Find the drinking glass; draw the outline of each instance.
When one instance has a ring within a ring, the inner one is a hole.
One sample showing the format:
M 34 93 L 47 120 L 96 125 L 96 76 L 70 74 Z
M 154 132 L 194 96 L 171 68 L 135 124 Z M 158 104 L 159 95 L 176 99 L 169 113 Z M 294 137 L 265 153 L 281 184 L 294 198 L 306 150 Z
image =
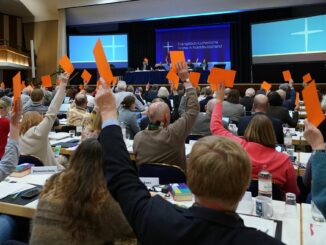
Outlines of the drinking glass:
M 317 221 L 318 222 L 325 222 L 325 219 L 323 215 L 320 211 L 316 205 L 312 200 L 311 203 L 311 212 L 313 220 Z

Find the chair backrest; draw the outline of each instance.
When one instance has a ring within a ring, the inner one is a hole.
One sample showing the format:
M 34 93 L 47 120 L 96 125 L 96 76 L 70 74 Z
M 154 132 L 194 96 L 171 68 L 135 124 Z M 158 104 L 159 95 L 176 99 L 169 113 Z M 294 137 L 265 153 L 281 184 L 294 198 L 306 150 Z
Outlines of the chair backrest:
M 54 130 L 57 132 L 67 132 L 67 133 L 71 130 L 75 130 L 76 133 L 76 126 L 72 125 L 64 125 L 61 127 L 59 127 Z
M 158 177 L 159 179 L 159 183 L 162 185 L 173 183 L 186 183 L 186 176 L 183 170 L 179 167 L 174 165 L 170 165 L 161 163 L 144 163 L 146 164 L 142 164 L 138 167 L 139 177 Z
M 281 188 L 280 186 L 275 183 L 272 183 L 272 196 L 273 200 L 280 200 L 280 201 L 284 200 L 284 193 Z M 251 192 L 253 197 L 256 197 L 258 194 L 258 180 L 256 179 L 252 179 L 249 188 L 247 190 Z
M 32 155 L 20 155 L 19 158 L 18 165 L 20 164 L 27 163 L 34 164 L 34 166 L 44 166 L 43 162 L 37 157 Z
M 194 134 L 192 133 L 191 135 L 190 133 L 186 139 L 185 143 L 187 143 L 188 144 L 190 140 L 198 140 L 203 137 L 204 137 L 204 135 L 198 134 Z

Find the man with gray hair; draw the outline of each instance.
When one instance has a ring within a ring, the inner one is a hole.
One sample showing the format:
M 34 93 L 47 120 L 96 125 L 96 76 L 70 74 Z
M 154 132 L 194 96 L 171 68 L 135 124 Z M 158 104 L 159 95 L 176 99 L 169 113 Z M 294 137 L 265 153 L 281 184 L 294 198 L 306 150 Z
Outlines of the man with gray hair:
M 116 99 L 116 106 L 118 109 L 120 105 L 124 98 L 128 96 L 133 96 L 135 97 L 136 109 L 140 111 L 144 111 L 145 110 L 144 106 L 136 97 L 133 93 L 129 92 L 126 91 L 127 87 L 127 85 L 125 81 L 120 80 L 117 84 L 117 92 L 114 94 Z
M 186 94 L 185 98 L 186 110 L 174 123 L 170 124 L 170 110 L 168 106 L 165 102 L 156 102 L 151 104 L 148 110 L 148 115 L 150 123 L 147 129 L 139 132 L 135 135 L 134 140 L 133 149 L 136 156 L 136 164 L 151 163 L 163 163 L 177 165 L 184 169 L 185 169 L 186 158 L 185 153 L 185 141 L 190 132 L 198 114 L 199 108 L 196 91 L 191 84 L 189 80 L 189 75 L 187 66 L 184 62 L 183 64 L 178 64 L 178 74 L 181 80 L 184 81 L 184 85 L 186 89 Z
M 240 99 L 239 103 L 245 107 L 245 111 L 248 112 L 252 111 L 252 107 L 255 94 L 255 90 L 252 88 L 247 88 L 245 92 L 245 96 L 241 98 Z

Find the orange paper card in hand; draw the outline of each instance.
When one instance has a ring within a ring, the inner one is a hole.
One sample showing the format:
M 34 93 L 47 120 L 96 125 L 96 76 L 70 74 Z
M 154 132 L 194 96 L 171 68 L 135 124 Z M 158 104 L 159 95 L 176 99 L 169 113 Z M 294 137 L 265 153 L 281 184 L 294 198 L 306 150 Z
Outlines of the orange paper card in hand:
M 92 76 L 86 69 L 84 69 L 81 76 L 83 80 L 84 80 L 86 84 L 88 84 Z
M 201 74 L 198 72 L 190 72 L 189 75 L 189 79 L 191 83 L 193 86 L 193 87 L 197 88 L 199 83 L 200 77 Z
M 307 74 L 303 76 L 303 82 L 306 83 L 310 82 L 312 79 L 310 73 L 307 73 Z
M 271 89 L 272 85 L 265 81 L 261 84 L 261 88 L 265 90 L 265 91 L 269 91 Z
M 16 101 L 20 98 L 21 94 L 21 73 L 19 72 L 13 77 L 12 81 L 13 79 L 13 89 L 14 97 L 14 101 Z
M 72 74 L 74 70 L 74 68 L 70 60 L 67 55 L 65 55 L 60 59 L 59 64 L 62 68 L 63 70 L 69 74 Z
M 101 77 L 105 80 L 108 87 L 110 87 L 111 84 L 113 80 L 113 76 L 108 62 L 100 39 L 98 39 L 93 50 L 93 53 L 95 58 L 98 71 Z
M 282 72 L 283 74 L 284 81 L 290 81 L 292 79 L 291 74 L 289 70 L 284 71 Z
M 46 88 L 52 87 L 52 83 L 50 75 L 46 75 L 41 77 L 42 85 Z
M 119 79 L 119 77 L 118 76 L 114 76 L 113 78 L 113 82 L 112 83 L 114 87 L 117 83 Z
M 22 81 L 21 84 L 21 89 L 22 91 L 26 88 L 25 81 Z
M 166 77 L 166 78 L 172 82 L 172 84 L 173 88 L 177 89 L 179 84 L 179 78 L 177 74 L 172 70 L 170 70 Z
M 83 90 L 84 86 L 81 84 L 80 86 L 79 84 L 79 89 L 82 90 Z
M 299 92 L 296 92 L 295 106 L 298 106 L 300 101 L 300 97 Z
M 176 64 L 179 62 L 184 62 L 184 63 L 186 62 L 185 59 L 184 51 L 170 51 L 170 57 L 172 65 L 172 67 L 176 72 Z
M 232 88 L 234 85 L 234 80 L 236 75 L 236 71 L 232 70 L 227 70 L 219 68 L 215 68 L 218 69 L 218 75 L 220 79 L 220 82 L 224 81 L 225 88 L 226 87 Z
M 305 87 L 302 91 L 303 98 L 306 110 L 308 120 L 314 125 L 318 127 L 320 123 L 324 120 L 325 117 L 320 104 L 318 97 L 318 93 L 316 87 L 315 81 L 312 81 L 309 85 Z

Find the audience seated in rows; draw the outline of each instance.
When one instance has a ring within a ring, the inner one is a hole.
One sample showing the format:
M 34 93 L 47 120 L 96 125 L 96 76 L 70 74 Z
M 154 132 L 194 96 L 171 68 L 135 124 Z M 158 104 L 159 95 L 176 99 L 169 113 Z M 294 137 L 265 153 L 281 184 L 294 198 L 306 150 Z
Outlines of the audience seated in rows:
M 243 106 L 239 103 L 239 91 L 235 89 L 231 89 L 229 93 L 223 103 L 223 113 L 222 111 L 223 117 L 229 117 L 230 121 L 231 122 L 237 124 L 240 118 L 241 117 L 245 115 L 245 111 Z
M 255 115 L 262 115 L 260 114 L 266 115 L 267 112 L 269 108 L 269 104 L 267 96 L 261 94 L 257 95 L 256 95 L 253 102 L 253 106 L 252 111 L 253 109 L 254 114 L 250 116 L 245 116 L 240 118 L 238 125 L 238 134 L 239 136 L 243 136 L 246 129 L 248 125 L 252 119 Z M 270 120 L 271 120 L 276 138 L 278 144 L 283 144 L 284 142 L 284 136 L 282 122 L 278 119 L 267 115 Z
M 253 103 L 255 95 L 255 90 L 252 88 L 247 88 L 245 92 L 245 96 L 240 98 L 239 103 L 245 107 L 245 111 L 247 112 L 251 112 L 252 110 Z
M 129 92 L 126 91 L 127 87 L 126 83 L 127 82 L 119 80 L 117 84 L 117 93 L 115 93 L 116 102 L 117 110 L 123 100 L 126 96 L 135 96 L 133 93 Z M 136 110 L 140 111 L 144 111 L 144 105 L 139 101 L 137 100 L 135 101 L 136 105 Z
M 162 99 L 169 107 L 169 108 L 172 113 L 172 108 L 173 110 L 169 96 L 170 95 L 168 89 L 165 87 L 163 86 L 159 88 L 157 95 L 157 97 Z
M 290 83 L 284 83 L 279 86 L 279 89 L 284 91 L 285 93 L 285 97 L 283 100 L 283 106 L 287 108 L 289 110 L 294 110 L 295 105 L 296 93 L 296 92 L 293 86 L 294 81 L 292 79 L 288 82 Z
M 158 90 L 158 86 L 157 84 L 153 84 L 151 87 L 149 83 L 147 83 L 145 88 L 144 99 L 147 101 L 145 102 L 149 102 L 151 103 L 153 99 L 157 97 Z
M 30 101 L 25 104 L 23 111 L 23 113 L 25 113 L 29 111 L 34 111 L 39 113 L 43 115 L 44 114 L 47 112 L 48 108 L 48 107 L 43 105 L 44 99 L 44 92 L 43 90 L 39 88 L 36 88 L 31 92 Z
M 250 181 L 250 160 L 241 146 L 232 140 L 222 137 L 206 137 L 198 141 L 194 146 L 188 163 L 187 178 L 189 187 L 195 196 L 196 204 L 188 209 L 174 205 L 165 200 L 159 195 L 151 197 L 146 187 L 139 179 L 136 167 L 131 163 L 117 120 L 115 101 L 111 90 L 103 88 L 96 96 L 96 102 L 102 115 L 103 129 L 99 137 L 103 150 L 107 185 L 114 198 L 118 201 L 129 223 L 133 229 L 140 244 L 147 245 L 188 244 L 282 244 L 281 242 L 255 229 L 245 227 L 242 219 L 235 211 Z M 197 99 L 194 93 L 193 98 L 197 103 Z M 186 89 L 191 85 L 185 85 Z M 187 96 L 189 96 L 189 90 L 187 90 Z
M 297 175 L 289 159 L 288 155 L 275 151 L 276 139 L 272 124 L 269 118 L 263 114 L 254 116 L 246 129 L 244 134 L 244 138 L 239 137 L 232 134 L 223 127 L 222 118 L 224 91 L 224 85 L 220 84 L 218 89 L 216 92 L 216 98 L 217 102 L 213 111 L 210 128 L 213 135 L 225 136 L 239 142 L 247 152 L 251 160 L 252 166 L 252 178 L 257 178 L 258 173 L 265 167 L 272 174 L 273 182 L 279 185 L 284 192 L 290 192 L 294 193 L 298 196 L 300 192 L 296 181 Z
M 74 102 L 71 106 L 67 113 L 67 122 L 69 125 L 87 127 L 91 122 L 91 116 L 89 112 L 87 110 L 87 105 L 88 101 L 86 95 L 82 93 L 78 93 L 75 97 Z
M 185 146 L 184 144 L 187 137 L 190 133 L 197 116 L 199 109 L 196 92 L 189 81 L 188 83 L 184 83 L 186 90 L 185 100 L 186 106 L 186 110 L 175 123 L 170 124 L 170 111 L 168 105 L 163 102 L 152 103 L 148 109 L 149 125 L 147 129 L 139 132 L 134 139 L 133 149 L 136 156 L 136 163 L 138 164 L 155 162 L 153 163 L 163 163 L 177 165 L 184 169 L 186 161 L 185 152 Z M 185 81 L 189 75 L 187 69 L 186 64 L 182 64 L 185 66 L 179 66 L 179 76 L 182 81 Z
M 267 114 L 268 115 L 272 117 L 277 118 L 282 121 L 283 124 L 287 124 L 290 127 L 296 127 L 298 120 L 298 113 L 297 111 L 293 111 L 292 118 L 290 115 L 288 109 L 283 106 L 283 102 L 282 98 L 278 92 L 270 92 L 268 95 L 269 102 L 270 106 L 268 111 Z
M 33 111 L 26 112 L 23 117 L 20 130 L 20 137 L 19 141 L 21 153 L 25 155 L 33 155 L 37 157 L 46 165 L 50 166 L 54 166 L 58 165 L 60 167 L 59 159 L 55 159 L 53 153 L 49 140 L 48 136 L 51 129 L 56 118 L 61 105 L 65 97 L 66 88 L 68 77 L 66 74 L 62 74 L 58 77 L 61 81 L 60 85 L 57 88 L 58 90 L 49 107 L 44 117 L 40 113 Z
M 120 209 L 119 204 L 115 201 L 107 190 L 103 170 L 103 159 L 101 146 L 97 139 L 91 138 L 82 142 L 71 157 L 68 168 L 61 172 L 51 176 L 43 188 L 32 224 L 32 232 L 29 244 L 44 244 L 51 242 L 58 244 L 106 244 L 117 239 L 126 238 L 132 236 L 132 231 Z
M 94 87 L 89 86 L 85 86 L 84 90 L 86 94 L 87 98 L 87 107 L 89 111 L 92 111 L 95 106 L 95 100 L 93 95 L 94 91 Z
M 205 90 L 205 98 L 203 99 L 199 102 L 200 108 L 200 112 L 204 112 L 206 111 L 205 107 L 209 100 L 210 101 L 212 98 L 213 100 L 213 91 L 208 87 L 206 87 Z
M 5 148 L 7 143 L 8 135 L 10 127 L 10 121 L 8 117 L 8 114 L 9 106 L 6 102 L 1 99 L 0 100 L 0 159 L 1 159 L 5 151 Z
M 118 119 L 121 125 L 123 123 L 126 128 L 126 134 L 127 138 L 132 139 L 134 139 L 134 137 L 140 130 L 139 124 L 138 124 L 137 120 L 139 113 L 135 113 L 135 100 L 136 100 L 134 96 L 126 96 L 123 100 L 119 108 L 119 115 Z

